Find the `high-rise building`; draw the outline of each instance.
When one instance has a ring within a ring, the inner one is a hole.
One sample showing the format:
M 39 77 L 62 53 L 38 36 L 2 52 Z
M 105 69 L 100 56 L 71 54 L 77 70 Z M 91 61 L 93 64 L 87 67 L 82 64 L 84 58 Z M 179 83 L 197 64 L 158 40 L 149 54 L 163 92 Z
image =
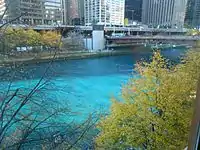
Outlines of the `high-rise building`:
M 81 19 L 80 18 L 81 25 L 84 25 L 84 0 L 79 0 L 79 7 L 80 17 Z
M 199 29 L 200 25 L 200 0 L 188 0 L 187 9 L 185 20 L 185 23 L 190 26 L 194 27 L 198 27 Z
M 190 25 L 192 25 L 193 15 L 194 9 L 193 11 L 194 7 L 193 8 L 194 4 L 194 0 L 188 0 L 186 11 L 185 20 L 185 24 Z
M 62 0 L 4 0 L 4 3 L 0 3 L 0 9 L 4 4 L 7 8 L 6 17 L 5 15 L 4 20 L 12 20 L 16 18 L 19 18 L 14 21 L 16 23 L 17 23 L 33 25 L 42 24 L 55 24 L 59 23 L 59 24 L 63 22 L 63 15 Z
M 65 16 L 65 24 L 78 25 L 83 24 L 84 10 L 84 0 L 64 0 L 64 4 Z
M 142 10 L 142 0 L 125 0 L 125 18 L 129 18 L 127 19 L 132 22 L 135 21 L 141 22 Z
M 84 0 L 84 6 L 85 10 L 84 12 L 85 24 L 88 25 L 96 24 L 107 25 L 123 25 L 124 23 L 124 18 L 125 4 L 125 0 Z
M 200 26 L 200 0 L 195 0 L 194 5 L 194 7 L 193 11 L 194 9 L 193 14 L 193 18 L 192 22 L 193 26 L 195 26 L 199 28 Z
M 0 0 L 0 16 L 3 15 L 5 10 L 6 10 L 6 6 L 4 5 L 6 5 L 5 0 Z
M 63 22 L 63 7 L 62 0 L 42 0 L 42 4 L 43 18 L 43 23 L 46 24 L 58 23 L 62 24 Z M 28 0 L 24 0 L 26 1 Z
M 185 14 L 186 10 L 187 0 L 144 0 L 142 6 L 142 11 L 143 9 L 142 16 L 142 21 L 144 24 L 156 26 L 169 26 L 173 27 L 182 28 L 184 25 Z

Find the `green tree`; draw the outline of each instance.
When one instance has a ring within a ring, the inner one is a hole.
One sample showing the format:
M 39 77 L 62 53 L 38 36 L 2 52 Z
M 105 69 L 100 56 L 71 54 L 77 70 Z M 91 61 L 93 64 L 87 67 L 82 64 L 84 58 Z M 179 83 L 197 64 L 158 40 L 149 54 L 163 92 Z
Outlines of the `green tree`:
M 23 30 L 25 29 L 20 28 L 18 29 L 12 30 L 15 32 L 10 36 L 14 36 L 16 46 L 22 47 L 20 46 L 22 46 L 26 47 L 27 46 L 28 36 L 27 31 Z
M 27 40 L 27 45 L 30 46 L 38 46 L 42 45 L 42 38 L 41 34 L 37 32 L 32 29 L 30 29 L 26 31 L 28 39 Z
M 137 70 L 140 76 L 140 77 L 131 79 L 122 91 L 122 101 L 120 101 L 113 99 L 110 114 L 102 119 L 98 125 L 101 132 L 100 133 L 96 140 L 97 147 L 102 147 L 108 149 L 115 149 L 138 148 L 150 150 L 166 150 L 170 149 L 171 150 L 184 149 L 187 145 L 188 136 L 193 108 L 192 106 L 195 96 L 196 87 L 200 72 L 200 51 L 193 51 L 187 53 L 182 63 L 174 67 L 170 66 L 169 62 L 162 57 L 159 52 L 155 52 L 151 63 L 141 63 L 137 65 Z
M 200 33 L 198 29 L 189 29 L 186 34 L 187 35 L 192 36 L 199 35 Z
M 43 45 L 51 48 L 56 48 L 60 47 L 62 43 L 60 42 L 61 40 L 60 41 L 61 37 L 61 34 L 57 33 L 59 32 L 53 31 L 46 31 L 48 32 L 43 32 L 42 35 L 42 39 Z
M 59 33 L 52 31 L 44 32 L 40 33 L 35 31 L 32 29 L 25 30 L 21 28 L 15 29 L 9 28 L 4 31 L 3 29 L 1 32 L 3 35 L 0 42 L 1 49 L 2 49 L 8 53 L 12 50 L 16 49 L 16 47 L 32 47 L 35 49 L 41 49 L 37 47 L 40 46 L 44 46 L 52 48 L 56 48 L 60 47 L 62 43 L 60 41 L 61 36 Z
M 5 30 L 0 31 L 2 32 L 3 36 L 1 40 L 1 45 L 2 45 L 1 49 L 2 49 L 6 52 L 4 53 L 8 53 L 12 50 L 16 49 L 16 47 L 20 47 L 22 46 L 26 47 L 29 40 L 27 31 L 25 31 L 25 30 L 21 28 L 17 29 L 8 28 L 8 29 L 4 31 Z
M 2 35 L 0 41 L 0 46 L 1 46 L 0 48 L 2 53 L 4 53 L 4 54 L 9 52 L 16 47 L 16 40 L 14 35 L 15 33 L 13 29 L 11 28 L 7 28 L 7 30 L 3 30 L 3 29 L 0 31 L 1 35 Z

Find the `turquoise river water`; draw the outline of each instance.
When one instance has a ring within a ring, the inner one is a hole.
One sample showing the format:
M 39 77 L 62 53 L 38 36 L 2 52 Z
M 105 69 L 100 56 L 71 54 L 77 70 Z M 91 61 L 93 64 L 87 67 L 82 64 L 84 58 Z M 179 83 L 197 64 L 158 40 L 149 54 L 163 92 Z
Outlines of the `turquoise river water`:
M 134 69 L 134 64 L 142 59 L 148 59 L 153 54 L 150 52 L 136 52 L 131 54 L 123 56 L 115 56 L 99 58 L 92 58 L 79 60 L 61 61 L 57 61 L 53 63 L 50 67 L 48 71 L 45 75 L 45 80 L 48 81 L 45 90 L 42 95 L 43 99 L 51 101 L 54 100 L 55 102 L 67 104 L 71 109 L 78 114 L 77 121 L 83 119 L 90 113 L 95 111 L 99 111 L 108 112 L 111 103 L 110 100 L 113 97 L 119 98 L 122 85 L 126 83 L 129 78 L 135 76 Z M 25 65 L 25 69 L 16 72 L 13 76 L 13 81 L 11 85 L 12 89 L 22 88 L 26 89 L 36 84 L 43 74 L 44 74 L 45 70 L 49 65 L 49 63 L 39 63 L 26 66 Z M 170 49 L 162 52 L 166 57 L 176 60 L 184 51 L 181 49 Z M 0 82 L 1 91 L 7 87 L 10 83 L 5 79 Z

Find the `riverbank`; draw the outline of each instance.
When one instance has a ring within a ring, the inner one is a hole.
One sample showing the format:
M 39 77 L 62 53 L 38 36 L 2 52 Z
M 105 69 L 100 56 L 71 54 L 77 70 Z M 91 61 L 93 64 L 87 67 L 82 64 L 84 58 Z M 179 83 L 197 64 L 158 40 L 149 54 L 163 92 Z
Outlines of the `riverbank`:
M 45 62 L 49 62 L 52 60 L 65 60 L 80 59 L 93 58 L 110 56 L 123 55 L 129 54 L 133 52 L 133 50 L 124 50 L 110 51 L 104 50 L 106 51 L 92 52 L 85 51 L 71 52 L 66 51 L 50 52 L 43 52 L 36 54 L 31 53 L 27 53 L 15 56 L 5 57 L 1 57 L 0 60 L 0 64 L 1 66 L 5 66 L 11 64 L 25 64 L 34 63 Z
M 133 53 L 141 53 L 145 52 L 145 53 L 149 51 L 149 52 L 154 50 L 159 49 L 163 51 L 167 50 L 167 48 L 159 48 L 145 47 L 141 46 L 143 47 L 132 47 L 128 48 L 125 50 L 120 48 L 118 49 L 113 50 L 93 51 L 56 51 L 58 52 L 52 51 L 45 51 L 37 53 L 25 52 L 10 56 L 0 56 L 0 66 L 5 66 L 15 64 L 15 65 L 20 64 L 27 64 L 45 62 L 49 62 L 53 60 L 55 61 L 62 60 L 84 59 L 90 58 L 107 57 L 112 56 L 125 55 Z

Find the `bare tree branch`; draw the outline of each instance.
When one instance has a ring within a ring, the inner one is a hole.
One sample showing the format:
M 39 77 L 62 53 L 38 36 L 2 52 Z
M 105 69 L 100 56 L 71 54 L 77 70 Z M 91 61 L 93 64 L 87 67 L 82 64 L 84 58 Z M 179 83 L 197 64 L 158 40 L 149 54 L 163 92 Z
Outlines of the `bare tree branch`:
M 53 51 L 53 55 L 48 65 L 44 70 L 44 72 L 38 81 L 30 88 L 19 88 L 13 90 L 12 85 L 13 78 L 9 76 L 7 77 L 11 80 L 5 91 L 5 95 L 0 105 L 0 114 L 1 112 L 0 121 L 0 145 L 5 145 L 5 148 L 12 149 L 23 149 L 27 145 L 31 144 L 36 143 L 41 146 L 42 142 L 50 149 L 54 149 L 58 148 L 63 145 L 65 145 L 67 149 L 76 149 L 76 147 L 84 138 L 87 134 L 88 131 L 94 127 L 98 119 L 94 119 L 92 114 L 86 121 L 79 124 L 76 124 L 74 120 L 58 121 L 58 118 L 61 117 L 65 118 L 69 117 L 74 113 L 64 106 L 57 107 L 62 104 L 55 104 L 55 101 L 50 102 L 42 97 L 44 92 L 48 91 L 47 85 L 51 81 L 51 77 L 47 78 L 47 75 L 49 70 L 56 58 L 57 51 Z M 6 30 L 5 26 L 21 17 L 20 16 L 0 26 L 0 29 L 4 28 Z M 14 71 L 12 70 L 4 72 L 0 75 L 3 79 L 5 75 L 7 75 Z M 63 136 L 58 143 L 56 140 L 57 136 Z M 63 41 L 61 35 L 59 42 Z M 58 51 L 60 47 L 56 47 Z M 20 68 L 18 64 L 17 69 Z M 8 142 L 11 140 L 13 142 Z
M 21 15 L 13 19 L 8 21 L 8 22 L 5 23 L 0 26 L 0 29 L 14 21 L 17 20 L 25 14 L 21 14 Z
M 8 8 L 7 6 L 3 13 L 0 19 L 0 20 L 4 20 L 3 19 L 6 14 L 8 10 Z

